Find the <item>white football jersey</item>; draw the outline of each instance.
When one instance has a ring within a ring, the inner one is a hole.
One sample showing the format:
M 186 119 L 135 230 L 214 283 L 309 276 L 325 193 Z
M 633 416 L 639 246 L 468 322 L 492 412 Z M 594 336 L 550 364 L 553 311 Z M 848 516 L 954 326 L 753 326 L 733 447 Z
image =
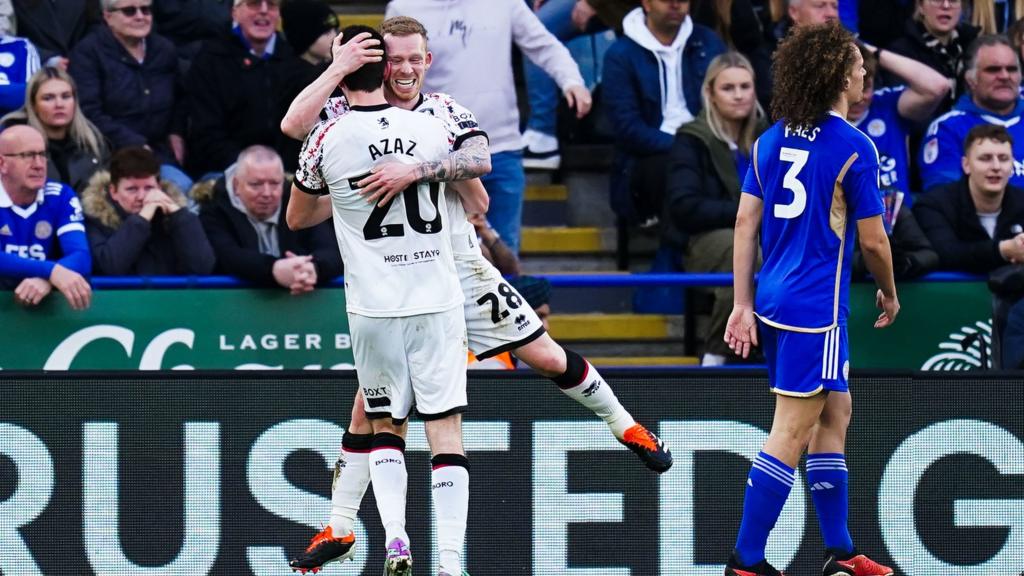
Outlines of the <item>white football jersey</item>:
M 438 312 L 461 305 L 464 299 L 459 284 L 451 249 L 450 231 L 443 183 L 420 183 L 408 188 L 383 207 L 370 204 L 358 193 L 356 182 L 369 175 L 375 163 L 392 161 L 415 163 L 441 160 L 448 155 L 447 133 L 440 121 L 432 117 L 382 104 L 378 106 L 352 107 L 348 113 L 317 124 L 304 143 L 295 177 L 297 187 L 310 194 L 330 194 L 336 235 L 345 266 L 346 303 L 349 312 L 372 317 L 396 317 Z
M 420 99 L 414 109 L 417 112 L 429 115 L 441 120 L 447 132 L 449 152 L 457 150 L 466 139 L 473 136 L 487 136 L 480 128 L 473 113 L 456 102 L 452 96 L 438 92 L 420 93 Z M 458 195 L 454 190 L 449 189 L 445 192 L 452 237 L 468 236 L 475 239 L 476 233 L 474 227 L 466 220 L 466 214 Z M 321 114 L 321 119 L 326 121 L 346 114 L 350 109 L 344 96 L 339 90 L 329 98 Z

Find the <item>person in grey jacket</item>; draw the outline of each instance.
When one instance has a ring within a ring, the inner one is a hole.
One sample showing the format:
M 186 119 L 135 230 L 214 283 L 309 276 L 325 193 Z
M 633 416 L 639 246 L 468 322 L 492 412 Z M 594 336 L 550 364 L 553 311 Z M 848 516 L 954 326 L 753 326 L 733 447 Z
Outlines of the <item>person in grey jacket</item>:
M 212 273 L 215 263 L 214 253 L 197 216 L 185 209 L 186 199 L 183 193 L 171 184 L 159 182 L 160 163 L 153 153 L 140 146 L 120 150 L 111 157 L 110 170 L 96 173 L 82 195 L 88 237 L 93 258 L 93 274 L 98 275 L 203 275 Z

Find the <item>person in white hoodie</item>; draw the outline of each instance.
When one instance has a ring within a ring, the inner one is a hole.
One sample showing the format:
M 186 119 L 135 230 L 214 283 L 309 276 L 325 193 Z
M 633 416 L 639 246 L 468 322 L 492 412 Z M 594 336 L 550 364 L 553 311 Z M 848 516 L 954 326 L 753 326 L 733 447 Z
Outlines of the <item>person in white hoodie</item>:
M 424 92 L 444 92 L 475 113 L 481 129 L 488 135 L 492 170 L 482 181 L 490 196 L 487 219 L 512 251 L 518 253 L 523 197 L 526 182 L 522 164 L 523 143 L 519 131 L 519 117 L 510 46 L 514 42 L 525 56 L 551 76 L 579 117 L 589 113 L 592 98 L 584 84 L 579 68 L 564 45 L 548 31 L 523 0 L 392 0 L 387 6 L 386 17 L 410 16 L 422 23 L 427 30 L 434 58 L 430 74 L 424 82 Z
M 628 13 L 623 21 L 624 34 L 606 51 L 603 81 L 607 113 L 616 137 L 617 154 L 610 182 L 612 207 L 624 223 L 640 223 L 660 216 L 664 194 L 667 159 L 678 128 L 696 117 L 701 109 L 701 84 L 711 60 L 726 50 L 725 44 L 711 29 L 693 22 L 689 15 L 690 3 L 685 0 L 643 0 L 641 6 Z

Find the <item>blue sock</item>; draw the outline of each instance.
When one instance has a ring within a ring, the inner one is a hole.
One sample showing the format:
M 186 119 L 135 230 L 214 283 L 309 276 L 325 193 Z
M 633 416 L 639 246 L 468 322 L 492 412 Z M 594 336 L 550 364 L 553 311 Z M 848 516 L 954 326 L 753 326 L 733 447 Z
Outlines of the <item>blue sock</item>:
M 740 527 L 736 547 L 737 559 L 746 566 L 752 566 L 765 559 L 765 549 L 769 533 L 774 527 L 788 497 L 794 481 L 794 470 L 781 461 L 762 451 L 753 462 L 748 478 L 745 495 L 743 516 Z
M 848 514 L 848 472 L 843 453 L 820 453 L 807 455 L 806 481 L 810 489 L 824 542 L 826 548 L 848 553 L 852 552 L 854 548 L 847 524 Z

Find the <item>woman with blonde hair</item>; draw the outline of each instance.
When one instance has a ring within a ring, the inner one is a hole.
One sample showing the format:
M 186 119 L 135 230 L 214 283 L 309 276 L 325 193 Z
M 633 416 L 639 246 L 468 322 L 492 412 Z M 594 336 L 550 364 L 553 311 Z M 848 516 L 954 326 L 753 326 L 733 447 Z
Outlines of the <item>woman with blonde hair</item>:
M 740 185 L 749 165 L 751 145 L 766 126 L 765 114 L 754 95 L 755 76 L 750 61 L 738 52 L 730 51 L 716 57 L 710 64 L 702 85 L 703 108 L 698 118 L 679 129 L 670 157 L 665 212 L 669 238 L 686 250 L 686 270 L 693 272 L 732 272 L 733 229 L 740 196 Z M 732 355 L 723 338 L 733 299 L 731 286 L 713 289 L 714 303 L 702 363 L 706 365 L 721 364 Z
M 47 137 L 48 165 L 47 178 L 67 184 L 79 193 L 87 186 L 90 176 L 104 165 L 110 153 L 101 132 L 83 115 L 78 102 L 76 86 L 69 73 L 57 68 L 45 67 L 32 76 L 27 84 L 25 105 L 0 119 L 0 126 L 5 128 L 12 125 L 27 124 L 37 129 Z

